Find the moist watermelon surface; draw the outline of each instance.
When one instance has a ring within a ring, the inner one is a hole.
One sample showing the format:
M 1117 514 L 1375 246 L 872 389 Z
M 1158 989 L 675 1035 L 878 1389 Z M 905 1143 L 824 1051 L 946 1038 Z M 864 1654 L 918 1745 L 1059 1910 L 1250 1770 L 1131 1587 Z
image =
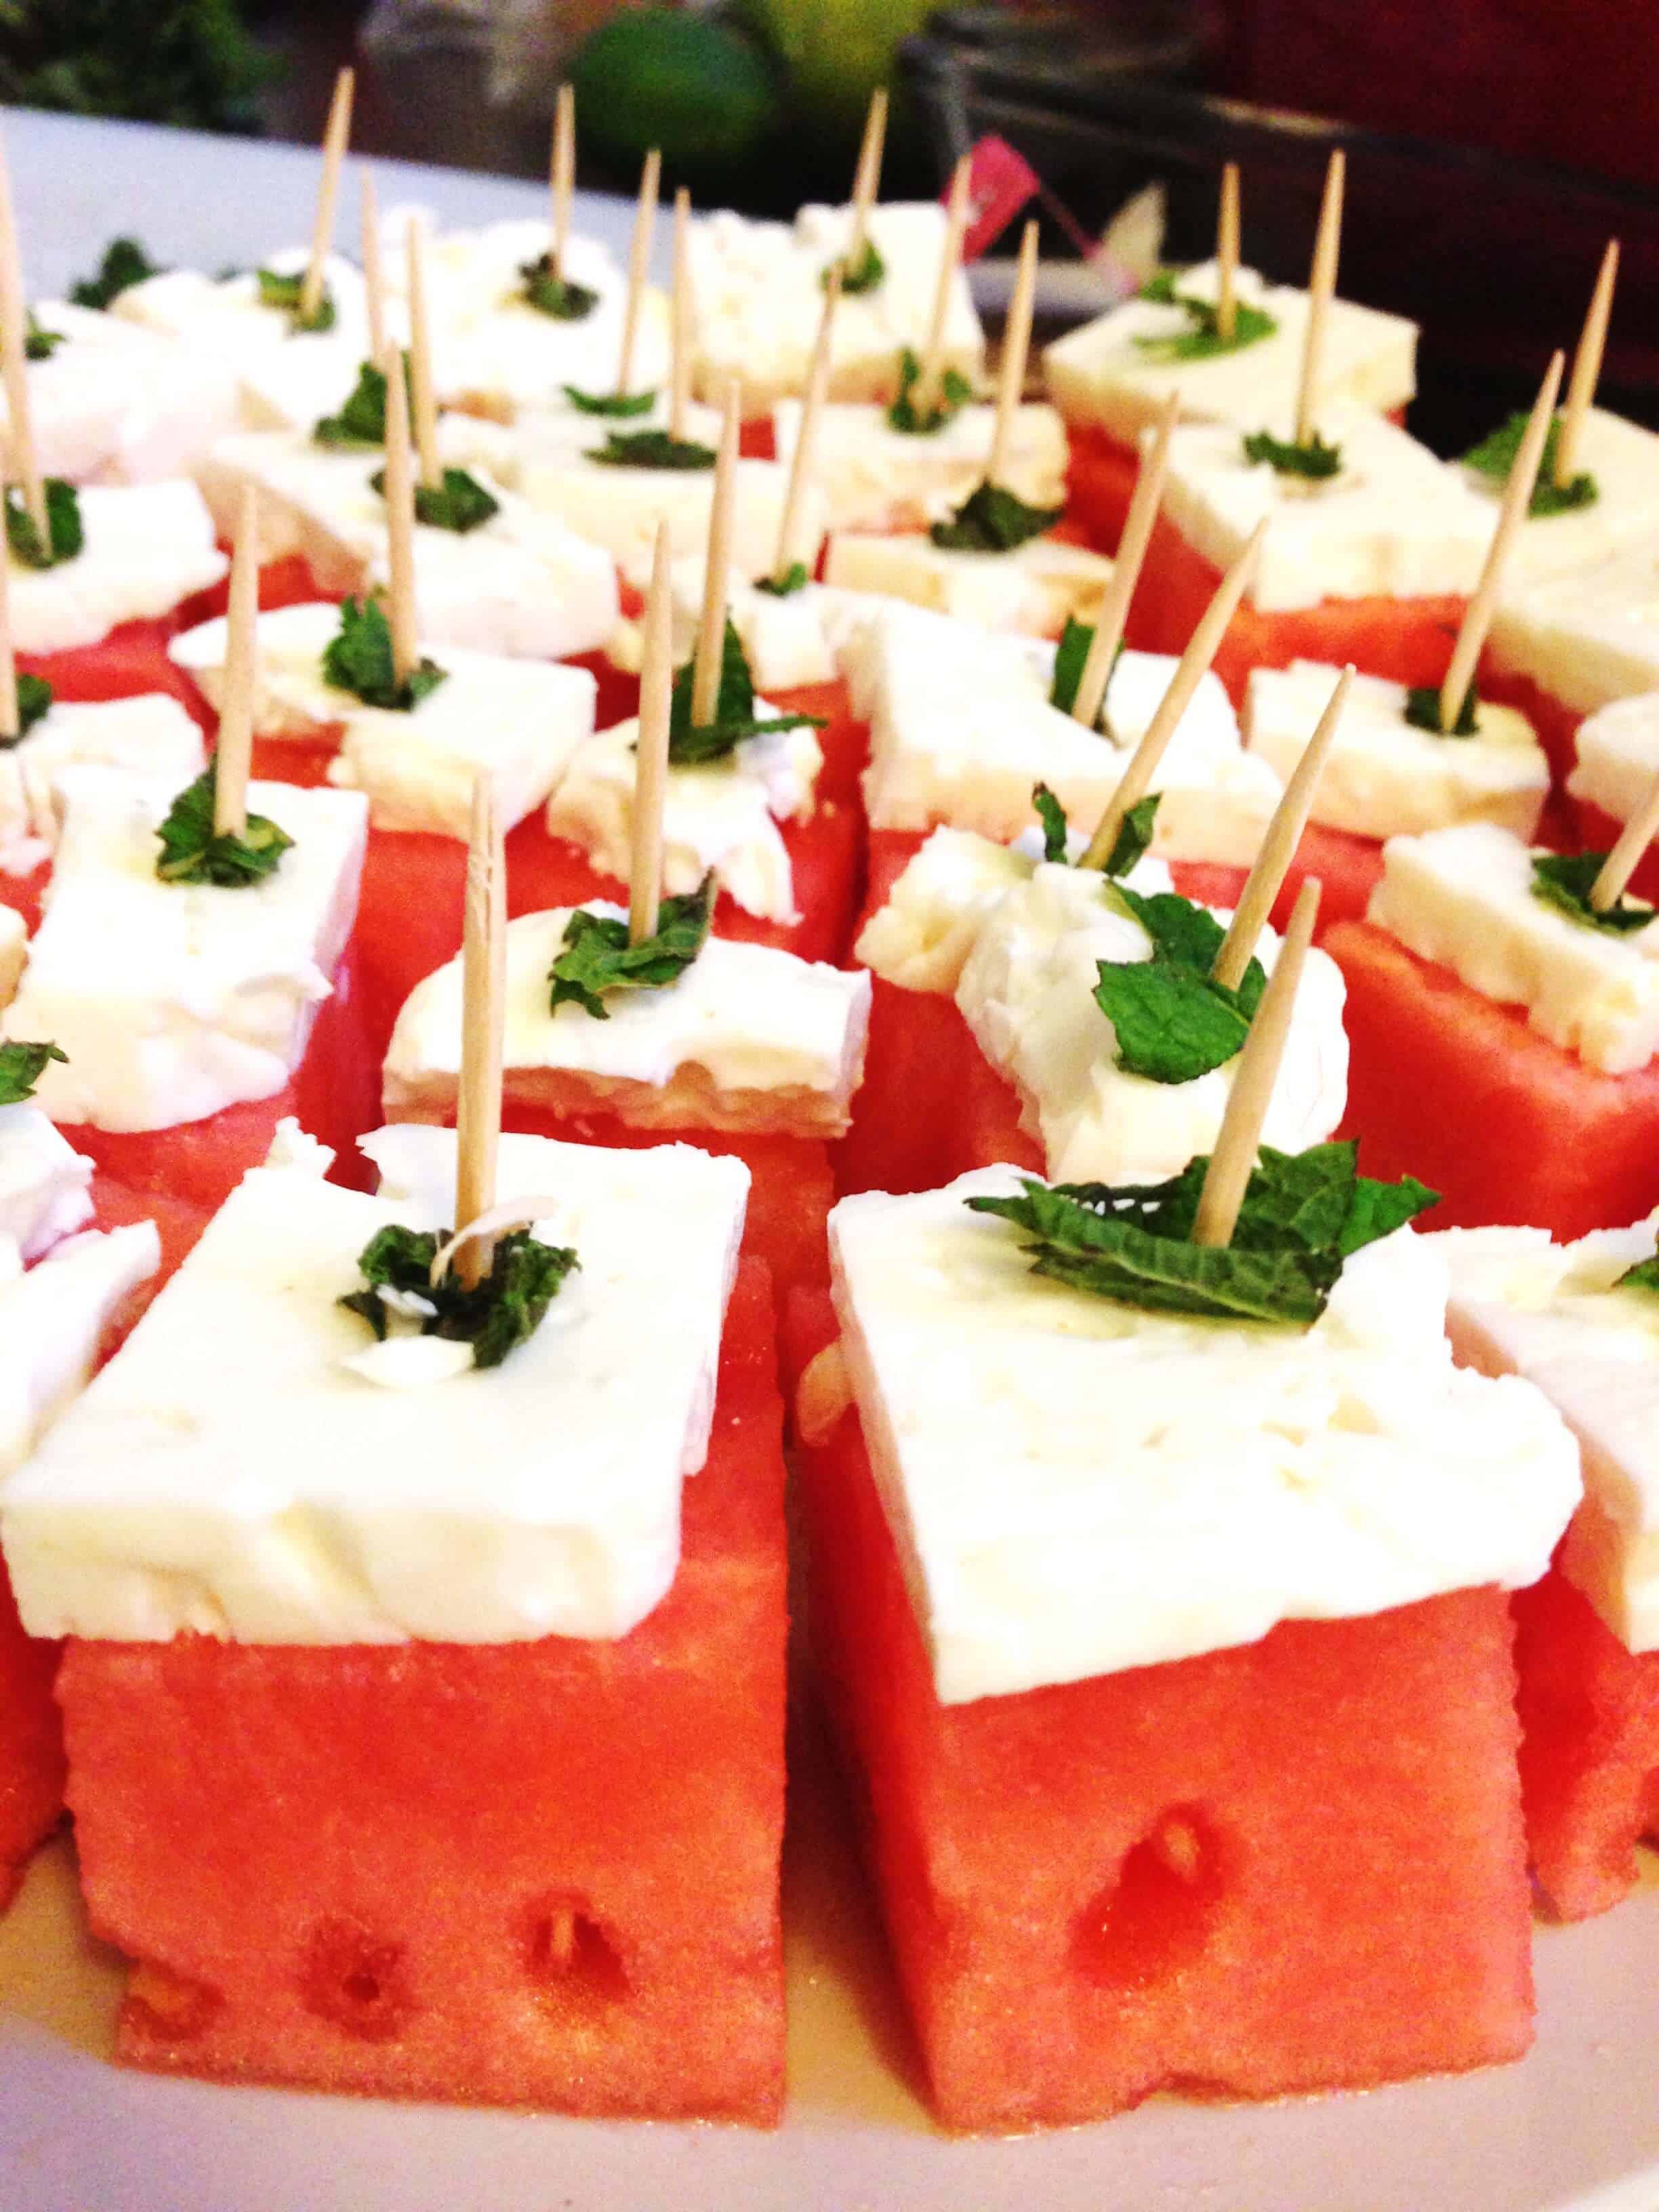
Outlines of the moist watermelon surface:
M 860 805 L 860 779 L 868 763 L 870 722 L 853 714 L 846 679 L 838 677 L 829 681 L 774 689 L 764 696 L 781 714 L 800 713 L 812 715 L 824 725 L 816 732 L 823 757 L 816 789 L 820 801 L 830 800 L 856 809 Z
M 781 2110 L 785 2055 L 778 1874 L 784 1807 L 786 1574 L 781 1436 L 770 1289 L 763 1267 L 743 1266 L 728 1310 L 708 1461 L 684 1486 L 682 1558 L 669 1597 L 626 1638 L 483 1646 L 258 1647 L 185 1638 L 168 1644 L 71 1643 L 59 1677 L 82 1881 L 95 1929 L 135 1962 L 118 2033 L 124 2060 L 162 2069 L 348 2091 L 661 2118 L 707 2114 L 770 2124 Z
M 1351 921 L 1329 931 L 1323 945 L 1344 973 L 1350 1054 L 1347 1109 L 1342 1133 L 1358 1137 L 1364 1171 L 1390 1179 L 1410 1172 L 1443 1194 L 1431 1218 L 1434 1228 L 1512 1224 L 1547 1228 L 1561 1242 L 1639 1218 L 1659 1203 L 1659 1064 L 1618 1077 L 1600 1072 L 1528 1028 L 1522 1009 L 1496 1004 L 1470 989 L 1449 969 L 1419 959 L 1383 930 Z
M 1097 425 L 1068 426 L 1067 516 L 1081 526 L 1090 544 L 1109 555 L 1117 551 L 1138 472 L 1138 450 L 1117 441 Z
M 195 687 L 168 656 L 167 644 L 179 625 L 174 619 L 135 621 L 120 626 L 94 644 L 49 653 L 17 653 L 18 670 L 46 678 L 58 700 L 75 702 L 102 702 L 158 692 L 171 695 L 195 714 L 200 704 Z
M 1168 2086 L 1259 2097 L 1483 2065 L 1520 2057 L 1531 2039 L 1530 1927 L 1518 1780 L 1510 1619 L 1501 1593 L 1470 1590 L 1366 1619 L 1282 1625 L 1256 1644 L 1020 1695 L 941 1707 L 854 1414 L 848 1414 L 826 1443 L 802 1453 L 811 1617 L 822 1686 L 863 1818 L 865 1849 L 940 2118 L 957 2129 L 1000 2129 L 1103 2118 Z M 827 1298 L 792 1302 L 787 1363 L 796 1368 L 835 1331 Z

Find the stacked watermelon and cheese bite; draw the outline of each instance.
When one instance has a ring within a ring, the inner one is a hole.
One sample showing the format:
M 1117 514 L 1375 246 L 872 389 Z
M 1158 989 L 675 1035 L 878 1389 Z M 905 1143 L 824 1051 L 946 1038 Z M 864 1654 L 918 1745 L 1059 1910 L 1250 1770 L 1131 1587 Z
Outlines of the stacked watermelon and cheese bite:
M 1652 1531 L 1659 1504 L 1655 1450 L 1659 1434 L 1659 1215 L 1632 1226 L 1599 1231 L 1564 1247 L 1542 1231 L 1510 1227 L 1455 1232 L 1443 1238 L 1451 1267 L 1450 1335 L 1459 1359 L 1488 1375 L 1521 1374 L 1543 1390 L 1572 1431 L 1581 1451 L 1584 1494 L 1547 1577 L 1516 1600 L 1522 1747 L 1521 1767 L 1531 1856 L 1539 1883 L 1555 1913 L 1573 1919 L 1608 1908 L 1633 1886 L 1636 1843 L 1659 1832 L 1659 1605 L 1652 1565 Z
M 1564 575 L 1515 579 L 1499 598 L 1480 674 L 1486 696 L 1519 706 L 1530 718 L 1548 752 L 1558 779 L 1565 779 L 1573 766 L 1575 737 L 1583 720 L 1616 701 L 1659 688 L 1659 533 Z
M 1432 1194 L 1356 1180 L 1351 1146 L 1291 1155 L 1263 1150 L 1229 1244 L 1194 1243 L 1206 1161 L 1160 1184 L 1052 1186 L 994 1167 L 928 1194 L 848 1197 L 830 1217 L 834 1299 L 797 1302 L 791 1354 L 799 1364 L 813 1629 L 830 1712 L 857 1776 L 868 1855 L 937 2111 L 953 2127 L 999 2128 L 1102 2118 L 1171 2085 L 1260 2098 L 1516 2058 L 1531 2039 L 1530 1931 L 1507 1590 L 1540 1577 L 1579 1492 L 1573 1443 L 1537 1393 L 1455 1370 L 1444 1336 L 1445 1261 L 1404 1224 Z
M 471 1287 L 443 1242 L 456 1206 L 456 1139 L 411 1126 L 368 1139 L 381 1182 L 374 1197 L 331 1184 L 302 1160 L 251 1172 L 118 1356 L 5 1492 L 0 1527 L 26 1626 L 70 1638 L 59 1677 L 82 1875 L 94 1925 L 133 1962 L 118 2046 L 130 2063 L 223 2078 L 621 2115 L 776 2119 L 784 2076 L 778 1865 L 782 1827 L 786 1573 L 780 1416 L 766 1272 L 738 1260 L 748 1176 L 739 1163 L 680 1146 L 617 1152 L 502 1137 L 493 1255 Z
M 1590 849 L 1610 849 L 1628 823 L 1636 817 L 1659 775 L 1659 690 L 1632 694 L 1597 709 L 1578 724 L 1572 740 L 1574 759 L 1565 786 L 1583 845 Z M 1659 853 L 1650 848 L 1635 869 L 1631 887 L 1650 899 L 1659 893 Z

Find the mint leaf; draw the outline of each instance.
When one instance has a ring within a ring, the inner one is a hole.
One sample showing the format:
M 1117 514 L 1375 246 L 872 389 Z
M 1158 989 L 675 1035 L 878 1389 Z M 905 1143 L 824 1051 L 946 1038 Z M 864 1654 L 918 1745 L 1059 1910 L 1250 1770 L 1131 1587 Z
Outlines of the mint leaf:
M 1628 934 L 1646 928 L 1655 917 L 1652 908 L 1632 903 L 1623 894 L 1605 913 L 1591 905 L 1589 895 L 1607 857 L 1606 854 L 1588 853 L 1577 854 L 1542 854 L 1532 856 L 1532 895 L 1568 915 L 1574 921 L 1612 934 Z
M 986 552 L 1012 551 L 1051 526 L 1063 515 L 1064 507 L 1045 509 L 1028 506 L 1008 489 L 983 481 L 950 519 L 933 525 L 929 533 L 932 543 L 941 549 Z
M 882 283 L 886 273 L 884 263 L 872 240 L 866 235 L 862 249 L 856 261 L 849 263 L 844 256 L 838 263 L 829 264 L 819 276 L 820 288 L 827 289 L 831 269 L 839 266 L 842 276 L 842 292 L 844 296 L 854 295 L 873 289 Z
M 1138 296 L 1142 300 L 1158 304 L 1175 304 L 1180 272 L 1173 266 L 1159 268 L 1140 288 Z
M 728 616 L 724 633 L 720 675 L 714 722 L 695 726 L 691 719 L 695 662 L 688 662 L 675 676 L 671 698 L 669 758 L 671 764 L 683 766 L 706 764 L 727 757 L 744 738 L 799 727 L 823 728 L 824 719 L 801 713 L 757 718 L 752 677 L 738 632 Z
M 107 246 L 95 276 L 74 283 L 68 295 L 72 304 L 95 310 L 106 310 L 120 293 L 162 272 L 161 265 L 151 262 L 143 246 L 131 236 L 118 236 Z
M 1173 892 L 1143 894 L 1120 884 L 1115 887 L 1117 897 L 1141 925 L 1153 942 L 1156 955 L 1186 966 L 1207 978 L 1226 933 L 1210 908 Z M 1265 985 L 1265 974 L 1259 961 L 1252 959 L 1238 994 L 1247 1015 L 1253 1016 Z
M 1261 308 L 1235 300 L 1233 336 L 1225 339 L 1220 333 L 1217 303 L 1175 290 L 1172 281 L 1169 289 L 1157 295 L 1160 302 L 1179 307 L 1188 318 L 1189 327 L 1182 331 L 1136 337 L 1132 343 L 1151 359 L 1164 362 L 1193 361 L 1235 353 L 1273 334 L 1279 328 L 1275 319 Z M 1143 289 L 1142 298 L 1150 296 Z
M 1659 1296 L 1659 1251 L 1652 1257 L 1637 1263 L 1618 1278 L 1613 1287 L 1642 1290 Z
M 569 1273 L 580 1267 L 575 1249 L 545 1244 L 521 1229 L 496 1241 L 489 1273 L 470 1290 L 451 1269 L 434 1285 L 429 1279 L 433 1261 L 451 1232 L 417 1232 L 390 1224 L 371 1238 L 358 1259 L 366 1289 L 343 1296 L 337 1303 L 368 1322 L 379 1341 L 386 1339 L 390 1311 L 381 1293 L 388 1290 L 423 1299 L 432 1310 L 422 1316 L 420 1334 L 471 1344 L 475 1368 L 494 1367 L 533 1334 Z
M 1550 423 L 1528 514 L 1534 518 L 1549 517 L 1591 505 L 1599 498 L 1599 489 L 1592 475 L 1580 471 L 1561 487 L 1553 480 L 1562 425 L 1558 415 Z M 1527 412 L 1516 412 L 1462 456 L 1463 465 L 1493 480 L 1500 488 L 1508 483 L 1530 418 Z
M 348 597 L 340 606 L 340 628 L 324 651 L 321 669 L 325 681 L 335 689 L 352 693 L 367 705 L 394 711 L 410 711 L 447 680 L 448 672 L 429 659 L 423 659 L 404 684 L 398 684 L 391 631 L 386 614 L 377 600 Z
M 1215 982 L 1210 973 L 1225 934 L 1209 910 L 1174 893 L 1139 894 L 1118 883 L 1115 894 L 1152 939 L 1153 955 L 1146 962 L 1098 963 L 1095 1000 L 1114 1027 L 1116 1061 L 1127 1073 L 1166 1085 L 1189 1082 L 1231 1060 L 1242 1048 L 1266 983 L 1261 962 L 1253 958 L 1237 992 Z
M 696 441 L 676 438 L 666 429 L 658 428 L 633 433 L 611 433 L 602 447 L 589 450 L 585 457 L 600 465 L 661 471 L 692 471 L 713 468 L 717 459 L 714 450 Z
M 0 1106 L 20 1103 L 31 1097 L 49 1060 L 68 1065 L 68 1056 L 55 1043 L 9 1041 L 0 1044 Z
M 1265 430 L 1243 437 L 1243 451 L 1251 463 L 1268 463 L 1277 473 L 1313 480 L 1329 479 L 1339 473 L 1341 465 L 1340 446 L 1326 444 L 1316 430 L 1306 445 L 1291 441 L 1279 441 Z
M 1032 789 L 1032 803 L 1043 831 L 1045 861 L 1050 864 L 1065 864 L 1067 859 L 1068 823 L 1064 807 L 1049 787 L 1039 781 Z
M 305 280 L 305 271 L 286 274 L 262 267 L 255 272 L 260 305 L 287 313 L 294 334 L 320 334 L 334 328 L 337 313 L 331 294 L 325 284 L 315 311 L 308 317 L 301 315 L 301 298 Z
M 1048 703 L 1063 712 L 1071 714 L 1075 706 L 1084 670 L 1094 637 L 1095 627 L 1067 614 L 1056 650 Z
M 696 893 L 664 899 L 660 903 L 657 932 L 636 945 L 630 945 L 628 921 L 576 908 L 565 927 L 562 950 L 550 969 L 551 1011 L 568 1001 L 580 1005 L 593 1018 L 608 1019 L 607 993 L 663 987 L 675 981 L 697 957 L 708 935 L 716 894 L 715 878 L 711 870 Z
M 634 418 L 649 413 L 655 403 L 655 391 L 649 389 L 639 393 L 589 393 L 570 384 L 564 384 L 560 387 L 573 408 L 589 416 L 622 419 Z
M 568 322 L 585 319 L 599 304 L 599 293 L 553 274 L 550 254 L 545 252 L 534 260 L 520 265 L 521 295 L 535 310 L 554 319 Z
M 799 561 L 792 563 L 781 577 L 766 577 L 757 580 L 755 589 L 780 599 L 791 596 L 805 587 L 810 580 L 806 565 Z
M 47 517 L 47 541 L 43 541 L 17 488 L 9 486 L 5 496 L 5 526 L 9 550 L 24 567 L 42 571 L 73 560 L 82 550 L 84 539 L 78 496 L 75 488 L 58 477 L 48 477 L 44 484 Z
M 1407 691 L 1404 718 L 1407 724 L 1437 736 L 1465 740 L 1478 734 L 1479 699 L 1476 687 L 1472 683 L 1466 689 L 1463 702 L 1454 726 L 1449 730 L 1442 730 L 1440 720 L 1441 689 L 1437 686 L 1410 687 Z
M 42 327 L 32 308 L 27 313 L 24 344 L 25 359 L 33 362 L 49 359 L 58 348 L 67 342 L 66 334 Z
M 356 384 L 337 413 L 318 419 L 312 434 L 313 442 L 330 447 L 376 447 L 385 446 L 387 383 L 385 372 L 367 360 L 360 367 Z M 404 355 L 406 373 L 409 358 Z
M 178 795 L 157 833 L 161 850 L 155 866 L 158 878 L 165 883 L 234 888 L 249 887 L 272 875 L 294 840 L 266 817 L 248 813 L 241 836 L 214 832 L 215 774 L 211 766 Z
M 25 738 L 51 709 L 54 695 L 49 681 L 31 673 L 18 672 L 15 678 L 19 727 L 15 736 L 0 738 L 0 750 L 9 750 Z
M 1127 874 L 1148 849 L 1152 840 L 1161 793 L 1149 793 L 1128 809 L 1122 819 L 1112 849 L 1103 866 L 1102 873 L 1115 879 Z
M 972 397 L 971 382 L 956 368 L 946 368 L 941 377 L 937 398 L 925 408 L 916 404 L 916 392 L 922 374 L 922 364 L 912 348 L 905 345 L 900 355 L 898 393 L 886 412 L 888 425 L 897 432 L 927 436 L 939 432 Z
M 414 491 L 415 518 L 419 524 L 465 536 L 487 523 L 499 512 L 500 503 L 477 479 L 463 468 L 444 467 L 440 486 L 428 486 L 416 480 Z M 380 470 L 371 479 L 372 488 L 385 497 L 385 470 Z

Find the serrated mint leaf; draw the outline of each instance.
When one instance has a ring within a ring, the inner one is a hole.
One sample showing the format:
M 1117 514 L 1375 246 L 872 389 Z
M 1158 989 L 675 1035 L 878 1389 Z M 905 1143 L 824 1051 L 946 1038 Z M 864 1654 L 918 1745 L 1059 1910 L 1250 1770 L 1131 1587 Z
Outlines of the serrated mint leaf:
M 420 1334 L 471 1344 L 475 1368 L 493 1368 L 534 1333 L 568 1274 L 580 1266 L 575 1249 L 545 1244 L 521 1229 L 496 1240 L 489 1272 L 470 1290 L 452 1268 L 434 1285 L 429 1278 L 433 1261 L 451 1232 L 417 1232 L 390 1224 L 370 1238 L 357 1262 L 366 1287 L 340 1297 L 337 1303 L 368 1323 L 378 1340 L 386 1340 L 393 1311 L 404 1321 L 408 1312 L 387 1306 L 383 1291 L 419 1297 L 428 1310 L 421 1317 Z
M 430 487 L 416 480 L 414 490 L 415 516 L 417 523 L 464 536 L 485 525 L 499 512 L 500 503 L 467 470 L 446 466 L 441 472 L 441 483 Z M 371 479 L 372 488 L 385 497 L 385 471 L 380 470 Z
M 447 679 L 447 672 L 429 659 L 423 659 L 403 685 L 397 683 L 392 636 L 386 616 L 377 600 L 348 597 L 340 606 L 340 627 L 324 651 L 321 665 L 325 680 L 333 688 L 352 693 L 367 705 L 393 711 L 410 711 Z
M 708 936 L 716 894 L 715 878 L 711 870 L 696 892 L 661 900 L 656 933 L 636 945 L 630 944 L 629 921 L 579 908 L 573 912 L 563 933 L 562 949 L 550 969 L 550 1010 L 572 1001 L 598 1020 L 610 1018 L 605 997 L 615 992 L 660 988 L 674 981 L 696 960 Z
M 1061 520 L 1064 506 L 1046 509 L 1030 507 L 1006 488 L 982 482 L 950 519 L 933 525 L 929 533 L 931 542 L 940 549 L 994 553 L 1015 550 Z
M 26 1101 L 33 1095 L 37 1085 L 49 1060 L 68 1065 L 68 1055 L 54 1043 L 9 1041 L 0 1044 L 0 1105 L 12 1105 Z
M 1101 870 L 1104 875 L 1115 878 L 1127 875 L 1149 848 L 1154 834 L 1156 818 L 1162 794 L 1150 792 L 1127 811 L 1121 821 L 1114 845 Z
M 728 616 L 723 638 L 721 668 L 714 719 L 707 725 L 694 725 L 691 719 L 696 661 L 689 662 L 675 675 L 671 697 L 669 761 L 675 766 L 702 765 L 727 757 L 744 738 L 799 727 L 823 728 L 824 719 L 801 713 L 757 718 L 752 677 L 738 631 Z
M 1232 1059 L 1242 1048 L 1266 982 L 1261 963 L 1253 959 L 1237 992 L 1217 983 L 1210 974 L 1225 934 L 1210 911 L 1173 893 L 1139 894 L 1116 882 L 1115 894 L 1152 939 L 1150 960 L 1098 963 L 1095 1000 L 1114 1028 L 1116 1061 L 1127 1073 L 1164 1084 L 1189 1083 Z
M 294 840 L 267 817 L 248 813 L 241 836 L 214 831 L 215 776 L 212 766 L 177 796 L 157 832 L 161 848 L 155 874 L 163 883 L 234 888 L 247 888 L 273 874 Z
M 385 445 L 387 382 L 385 372 L 367 360 L 360 367 L 356 384 L 337 414 L 319 418 L 313 429 L 313 441 L 327 447 L 380 447 Z M 405 355 L 405 374 L 409 360 Z
M 1631 902 L 1624 894 L 1605 912 L 1593 907 L 1589 896 L 1607 854 L 1587 853 L 1577 854 L 1542 854 L 1532 856 L 1532 894 L 1583 926 L 1613 934 L 1629 934 L 1647 927 L 1655 917 L 1652 908 Z

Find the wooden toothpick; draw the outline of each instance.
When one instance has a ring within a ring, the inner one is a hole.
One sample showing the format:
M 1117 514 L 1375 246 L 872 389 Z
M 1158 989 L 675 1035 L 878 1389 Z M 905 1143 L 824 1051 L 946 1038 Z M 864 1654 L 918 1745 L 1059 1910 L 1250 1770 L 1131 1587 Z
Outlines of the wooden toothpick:
M 257 638 L 259 562 L 258 493 L 251 483 L 242 488 L 229 582 L 226 651 L 215 759 L 214 834 L 243 836 L 246 827 L 246 795 L 251 767 L 257 674 Z
M 1224 343 L 1231 343 L 1235 334 L 1237 314 L 1237 280 L 1240 253 L 1240 173 L 1237 163 L 1230 161 L 1224 165 L 1218 204 L 1216 251 L 1218 268 L 1217 307 L 1217 332 Z
M 1025 225 L 1018 261 L 1015 284 L 1005 329 L 993 437 L 984 478 L 988 485 L 1000 484 L 1006 464 L 1017 414 L 1023 397 L 1033 318 L 1037 269 L 1038 224 L 1033 220 Z
M 684 439 L 691 376 L 691 309 L 689 246 L 690 194 L 684 186 L 676 191 L 673 210 L 672 299 L 672 343 L 669 430 L 672 438 Z
M 443 478 L 438 445 L 437 410 L 434 386 L 429 324 L 425 283 L 423 238 L 420 219 L 411 215 L 405 231 L 406 278 L 410 330 L 410 363 L 413 426 L 422 486 L 432 491 L 441 488 Z
M 1528 513 L 1563 374 L 1564 356 L 1559 349 L 1552 358 L 1510 471 L 1480 579 L 1468 603 L 1440 695 L 1440 724 L 1443 732 L 1456 727 L 1492 619 L 1506 562 L 1521 526 Z
M 368 338 L 368 360 L 378 365 L 387 347 L 384 279 L 378 198 L 372 170 L 365 165 L 360 173 L 360 210 L 361 256 L 364 279 Z
M 884 88 L 877 88 L 872 94 L 854 179 L 851 204 L 852 220 L 845 262 L 846 269 L 854 270 L 862 258 L 867 240 L 870 213 L 878 191 L 888 110 L 888 94 Z
M 1554 456 L 1552 481 L 1558 489 L 1567 487 L 1572 479 L 1586 417 L 1593 404 L 1603 358 L 1619 265 L 1620 248 L 1618 239 L 1612 239 L 1605 249 L 1574 359 Z
M 300 295 L 299 319 L 302 325 L 315 320 L 323 296 L 328 254 L 331 248 L 339 182 L 350 131 L 355 80 L 352 68 L 343 68 L 337 76 L 322 147 L 322 168 L 310 254 Z
M 458 1093 L 455 1229 L 459 1234 L 495 1206 L 501 1110 L 504 1044 L 506 922 L 504 860 L 493 779 L 482 770 L 474 780 L 467 863 L 462 960 L 463 1029 Z M 456 1268 L 466 1287 L 473 1287 L 489 1272 L 492 1256 L 491 1241 L 480 1237 L 469 1242 L 456 1253 Z
M 947 209 L 945 238 L 918 383 L 918 396 L 925 400 L 933 398 L 940 380 L 951 303 L 959 267 L 970 206 L 971 155 L 961 156 L 953 172 Z
M 407 397 L 402 357 L 394 348 L 387 352 L 381 365 L 386 378 L 385 496 L 388 532 L 389 614 L 395 678 L 399 685 L 407 683 L 419 664 L 414 553 L 414 485 Z
M 550 273 L 555 281 L 562 283 L 571 216 L 575 165 L 575 119 L 574 88 L 568 82 L 560 84 L 556 94 L 550 168 Z
M 635 945 L 653 936 L 658 930 L 663 865 L 663 820 L 668 760 L 672 677 L 672 604 L 670 530 L 665 519 L 658 523 L 644 622 L 635 777 L 631 827 L 629 942 Z
M 1267 523 L 1264 516 L 1229 572 L 1223 578 L 1191 637 L 1165 692 L 1101 818 L 1083 860 L 1085 866 L 1103 867 L 1110 857 L 1126 816 L 1146 794 L 1170 738 L 1214 657 L 1251 577 Z
M 1337 148 L 1329 157 L 1310 276 L 1308 312 L 1296 410 L 1294 436 L 1297 445 L 1309 445 L 1314 434 L 1323 344 L 1329 306 L 1336 289 L 1345 179 L 1345 155 Z
M 693 726 L 707 726 L 715 720 L 720 690 L 729 576 L 730 547 L 741 417 L 739 386 L 735 380 L 728 385 L 714 479 L 702 600 L 692 684 L 690 717 Z
M 1589 903 L 1598 913 L 1611 910 L 1626 890 L 1636 868 L 1659 830 L 1659 777 L 1656 777 L 1640 807 L 1624 829 L 1599 872 L 1589 893 Z
M 1224 1113 L 1198 1205 L 1192 1242 L 1206 1247 L 1223 1247 L 1230 1243 L 1252 1171 L 1293 1015 L 1296 996 L 1317 915 L 1321 893 L 1320 882 L 1311 878 L 1304 884 L 1274 965 L 1240 1054 Z
M 1232 921 L 1212 969 L 1212 981 L 1235 991 L 1243 982 L 1261 930 L 1267 921 L 1310 817 L 1319 781 L 1333 744 L 1354 673 L 1351 664 L 1341 671 L 1315 731 L 1288 781 L 1240 896 Z
M 801 405 L 783 509 L 781 519 L 774 567 L 774 580 L 781 584 L 793 563 L 800 514 L 811 482 L 813 450 L 831 368 L 834 317 L 841 295 L 842 270 L 833 265 L 827 275 L 819 324 Z
M 1166 399 L 1151 449 L 1143 453 L 1112 573 L 1107 583 L 1073 708 L 1073 717 L 1091 730 L 1097 726 L 1161 500 L 1171 435 L 1180 409 L 1179 393 L 1172 392 Z
M 659 187 L 660 153 L 654 148 L 647 152 L 643 164 L 630 245 L 628 289 L 620 342 L 616 393 L 620 398 L 629 394 L 634 356 L 649 267 L 650 252 Z
M 0 143 L 0 368 L 3 371 L 10 422 L 10 477 L 20 485 L 26 509 L 43 544 L 49 544 L 50 533 L 44 480 L 38 464 L 26 350 L 27 309 L 8 161 Z

